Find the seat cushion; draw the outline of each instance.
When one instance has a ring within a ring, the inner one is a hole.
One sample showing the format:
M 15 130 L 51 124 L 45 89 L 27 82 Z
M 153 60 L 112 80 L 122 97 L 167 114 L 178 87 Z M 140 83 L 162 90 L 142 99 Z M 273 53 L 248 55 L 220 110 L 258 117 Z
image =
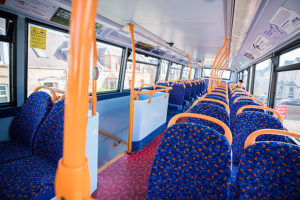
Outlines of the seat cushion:
M 55 196 L 54 191 L 54 183 L 56 171 L 56 164 L 55 164 L 37 156 L 33 156 L 8 163 L 0 166 L 0 199 L 50 199 Z
M 27 157 L 32 155 L 32 150 L 27 146 L 23 144 L 12 141 L 7 141 L 9 142 L 1 142 L 0 145 L 0 164 L 2 164 L 16 160 Z

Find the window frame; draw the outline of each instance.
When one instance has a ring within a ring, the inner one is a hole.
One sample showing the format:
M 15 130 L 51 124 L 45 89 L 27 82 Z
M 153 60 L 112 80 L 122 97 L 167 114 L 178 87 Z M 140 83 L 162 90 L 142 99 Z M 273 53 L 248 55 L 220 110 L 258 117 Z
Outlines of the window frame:
M 9 29 L 6 33 L 6 35 L 0 35 L 0 42 L 5 42 L 9 43 L 9 86 L 8 90 L 9 94 L 8 96 L 9 100 L 8 102 L 0 103 L 0 108 L 11 107 L 16 107 L 17 105 L 17 53 L 17 26 L 18 16 L 14 14 L 7 12 L 1 10 L 0 15 L 0 17 L 6 19 L 6 29 L 10 28 L 9 27 L 8 24 L 8 20 L 11 20 L 13 23 L 12 28 Z
M 232 72 L 231 70 L 225 69 L 225 71 L 229 71 L 230 73 L 229 79 L 224 79 L 222 76 L 222 80 L 227 81 L 231 80 Z M 201 72 L 201 77 L 203 77 L 203 72 L 206 70 L 204 69 L 208 69 L 211 70 L 211 68 L 204 68 Z M 207 78 L 206 76 L 207 73 L 204 74 L 204 76 L 205 74 L 204 79 L 209 79 L 210 78 L 210 74 Z

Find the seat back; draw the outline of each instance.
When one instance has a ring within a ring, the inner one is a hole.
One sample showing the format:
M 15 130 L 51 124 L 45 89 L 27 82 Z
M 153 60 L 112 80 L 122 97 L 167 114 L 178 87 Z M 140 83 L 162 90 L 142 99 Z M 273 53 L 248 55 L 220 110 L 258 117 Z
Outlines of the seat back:
M 185 90 L 184 100 L 188 100 L 189 101 L 191 96 L 191 92 L 192 88 L 190 84 L 188 83 L 184 83 L 186 87 Z
M 191 91 L 191 97 L 194 98 L 196 97 L 197 87 L 196 83 L 192 82 L 191 81 L 192 86 Z
M 261 129 L 278 129 L 283 130 L 283 126 L 279 119 L 268 114 L 261 112 L 251 111 L 247 111 L 239 114 L 236 119 L 231 125 L 231 129 L 233 136 L 232 148 L 233 154 L 233 161 L 234 163 L 238 163 L 240 159 L 241 155 L 243 151 L 244 143 L 246 139 L 251 133 Z M 258 141 L 285 141 L 285 136 L 271 135 L 262 135 L 257 138 Z
M 195 113 L 205 115 L 216 118 L 217 119 L 225 123 L 228 127 L 230 126 L 229 121 L 229 116 L 225 108 L 215 105 L 208 103 L 201 103 L 203 104 L 198 104 L 194 106 L 190 109 L 190 113 Z M 201 124 L 209 127 L 214 129 L 219 132 L 219 133 L 224 134 L 224 129 L 218 125 L 210 121 L 202 119 L 190 118 L 189 119 L 188 117 L 187 122 L 192 123 Z
M 252 100 L 242 100 L 242 99 L 238 101 L 232 105 L 231 110 L 230 117 L 231 123 L 235 121 L 237 112 L 241 107 L 249 105 L 255 105 L 259 106 L 261 105 L 257 103 Z M 245 111 L 253 111 L 264 112 L 264 110 L 256 109 L 250 108 L 252 109 L 245 109 Z
M 33 92 L 28 98 L 24 104 L 20 109 L 14 118 L 10 126 L 9 131 L 9 136 L 11 140 L 20 143 L 24 144 L 30 148 L 32 148 L 34 138 L 41 124 L 51 109 L 53 104 L 50 95 L 42 91 Z
M 300 192 L 299 188 L 300 178 L 300 168 L 299 163 L 300 151 L 300 147 L 295 145 L 279 142 L 258 142 L 248 147 L 242 155 L 241 157 L 239 169 L 234 190 L 234 199 L 291 199 L 293 200 L 300 199 Z
M 183 105 L 184 97 L 185 93 L 185 89 L 183 85 L 181 84 L 176 84 L 176 83 L 171 86 L 172 88 L 173 89 L 169 91 L 169 103 L 179 105 Z
M 34 144 L 34 155 L 37 155 L 42 157 L 54 163 L 57 163 L 58 161 L 62 156 L 63 148 L 63 141 L 64 119 L 64 100 L 60 100 L 55 103 L 52 108 L 50 112 L 42 124 L 37 134 Z
M 204 97 L 208 98 L 215 99 L 222 101 L 227 104 L 228 104 L 227 100 L 222 96 L 211 94 L 209 94 Z
M 224 136 L 220 134 L 215 130 L 203 125 L 186 123 L 172 125 L 166 130 L 156 154 L 152 167 L 148 184 L 147 200 L 166 199 L 225 199 L 227 195 L 227 190 L 230 183 L 230 168 L 231 164 L 230 145 Z

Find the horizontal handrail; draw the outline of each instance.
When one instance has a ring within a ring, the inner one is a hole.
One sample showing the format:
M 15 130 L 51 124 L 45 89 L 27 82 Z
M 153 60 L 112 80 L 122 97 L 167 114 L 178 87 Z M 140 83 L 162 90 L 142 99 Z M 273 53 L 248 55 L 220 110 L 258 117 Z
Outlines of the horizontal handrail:
M 234 100 L 233 104 L 237 102 L 238 100 L 243 99 L 247 99 L 254 100 L 260 103 L 262 107 L 263 106 L 264 106 L 263 102 L 259 99 L 253 97 L 249 97 L 241 96 L 243 97 L 238 97 Z
M 36 92 L 42 89 L 45 89 L 50 91 L 52 95 L 52 101 L 53 103 L 58 100 L 58 98 L 56 94 L 57 93 L 65 94 L 65 91 L 54 88 L 52 88 L 44 86 L 40 86 L 38 87 L 33 91 Z
M 223 105 L 228 113 L 229 115 L 230 113 L 230 109 L 228 105 L 222 101 L 214 99 L 206 98 L 202 98 L 197 100 L 193 103 L 192 107 L 196 105 L 200 102 L 202 101 L 206 101 L 215 102 Z
M 99 130 L 97 131 L 102 134 L 115 140 L 119 142 L 120 143 L 124 143 L 122 144 L 128 145 L 128 143 L 124 142 L 124 141 L 109 134 L 103 131 Z
M 206 93 L 203 97 L 206 97 L 208 95 L 218 95 L 224 97 L 227 101 L 228 103 L 229 101 L 228 96 L 225 95 L 220 93 L 208 92 L 210 93 Z
M 153 87 L 154 91 L 157 87 L 161 88 L 164 88 L 165 89 L 170 87 L 165 86 L 150 84 L 142 84 L 138 90 L 139 93 L 143 87 L 144 86 L 149 86 Z
M 214 123 L 218 125 L 223 128 L 224 132 L 224 135 L 227 140 L 230 144 L 231 146 L 232 142 L 232 134 L 230 130 L 227 125 L 223 122 L 215 118 L 208 116 L 199 114 L 191 113 L 183 113 L 176 115 L 169 121 L 168 128 L 176 123 L 178 119 L 182 118 L 186 118 L 188 117 L 202 119 L 213 122 Z
M 300 139 L 300 133 L 291 132 L 282 130 L 274 129 L 262 129 L 257 131 L 256 131 L 250 134 L 247 138 L 244 144 L 244 149 L 245 149 L 251 145 L 253 145 L 254 144 L 257 137 L 261 135 L 269 134 L 276 135 L 287 136 L 294 137 Z
M 240 110 L 238 110 L 236 115 L 240 114 L 244 109 L 252 108 L 266 110 L 272 112 L 277 115 L 277 118 L 282 122 L 283 122 L 283 118 L 282 117 L 276 110 L 266 107 L 262 106 L 251 105 L 248 105 L 244 106 L 240 108 L 238 109 Z
M 174 88 L 170 87 L 162 86 L 156 86 L 164 89 L 157 89 L 145 91 L 134 91 L 134 92 L 133 96 L 136 97 L 136 100 L 139 100 L 138 94 L 149 94 L 150 96 L 148 103 L 149 104 L 151 103 L 152 97 L 155 92 L 166 92 L 164 99 L 165 98 L 166 98 L 170 89 L 171 90 Z M 150 85 L 149 83 L 148 85 Z

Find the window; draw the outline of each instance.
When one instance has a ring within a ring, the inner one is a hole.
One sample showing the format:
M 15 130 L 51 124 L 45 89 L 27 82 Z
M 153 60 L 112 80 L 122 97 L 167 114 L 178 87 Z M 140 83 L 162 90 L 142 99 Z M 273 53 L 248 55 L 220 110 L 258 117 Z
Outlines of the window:
M 160 71 L 159 80 L 166 80 L 166 77 L 168 69 L 169 61 L 163 60 L 162 59 L 161 67 Z
M 225 80 L 229 80 L 231 76 L 231 71 L 230 70 L 226 70 L 223 72 L 223 76 L 222 79 Z M 205 78 L 210 78 L 211 73 L 211 69 L 209 68 L 205 68 L 204 70 Z M 213 75 L 214 77 L 214 74 Z
M 139 88 L 142 84 L 155 84 L 155 80 L 157 71 L 157 66 L 150 65 L 146 64 L 136 63 L 135 80 L 135 88 Z M 131 88 L 132 78 L 132 68 L 133 70 L 132 62 L 130 61 L 127 62 L 127 67 L 125 75 L 124 89 L 129 89 Z
M 66 90 L 68 71 L 68 56 L 69 34 L 49 28 L 28 23 L 28 41 L 27 76 L 27 97 L 34 91 L 36 87 L 41 86 L 45 86 L 52 87 L 63 90 Z M 45 48 L 37 46 L 36 48 L 31 48 L 31 33 L 30 33 L 33 28 L 37 28 L 42 31 L 46 32 L 46 37 L 45 41 L 46 43 Z
M 243 73 L 243 77 L 242 78 L 244 82 L 244 87 L 246 88 L 247 87 L 248 75 L 248 69 L 245 69 Z
M 179 80 L 180 78 L 180 77 L 182 66 L 174 63 L 172 63 L 172 64 L 169 71 L 168 80 Z
M 249 74 L 250 72 L 249 77 L 248 90 L 249 93 L 251 90 L 252 76 L 253 72 L 253 68 L 252 65 L 249 69 Z
M 256 65 L 255 73 L 254 86 L 254 92 L 253 90 L 254 97 L 259 99 L 263 101 L 266 106 L 267 104 L 267 103 L 269 88 L 270 77 L 271 65 L 270 59 L 267 60 Z
M 136 56 L 136 62 L 140 61 L 141 62 L 149 63 L 154 65 L 158 65 L 159 61 L 158 59 L 150 56 L 137 53 L 135 54 Z M 130 56 L 129 56 L 128 60 L 132 61 L 132 52 L 130 52 Z
M 182 76 L 182 80 L 189 80 L 190 69 L 188 67 L 184 67 L 183 69 Z
M 16 39 L 14 34 L 16 27 L 16 21 L 17 17 L 13 15 L 3 12 L 1 12 L 0 15 L 0 104 L 5 105 L 7 105 L 8 102 L 10 105 L 15 102 L 15 96 L 12 92 L 15 85 L 14 86 L 15 80 L 13 75 L 14 67 L 15 67 L 13 47 L 14 44 Z
M 120 68 L 122 56 L 122 52 L 123 50 L 122 48 L 103 43 L 97 42 L 97 63 L 99 70 L 99 77 L 97 81 L 97 91 L 100 92 L 116 91 L 118 88 L 118 84 L 120 73 Z
M 275 103 L 275 109 L 281 113 L 283 117 L 284 121 L 284 125 L 289 131 L 300 132 L 300 79 L 296 77 L 300 77 L 300 70 L 294 70 L 292 71 L 278 72 L 276 88 Z
M 279 66 L 283 66 L 290 65 L 298 63 L 300 63 L 300 47 L 298 48 L 283 54 L 279 56 Z
M 192 80 L 195 79 L 195 72 L 196 72 L 195 68 L 192 68 L 191 74 L 191 78 Z

